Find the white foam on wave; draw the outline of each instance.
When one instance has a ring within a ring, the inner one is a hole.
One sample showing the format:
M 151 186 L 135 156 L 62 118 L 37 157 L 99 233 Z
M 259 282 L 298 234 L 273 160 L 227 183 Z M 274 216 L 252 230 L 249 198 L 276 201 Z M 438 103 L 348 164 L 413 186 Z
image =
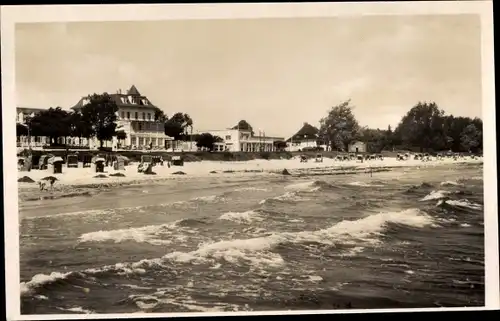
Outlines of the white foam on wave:
M 37 286 L 53 282 L 62 279 L 64 279 L 69 276 L 72 272 L 63 273 L 57 272 L 53 272 L 49 275 L 41 274 L 34 275 L 31 280 L 27 282 L 21 282 L 20 285 L 20 291 L 21 295 L 29 293 L 31 289 Z
M 213 202 L 214 202 L 224 199 L 216 195 L 208 195 L 210 196 L 205 196 L 197 197 L 190 199 L 193 201 Z
M 434 221 L 431 217 L 417 209 L 410 209 L 399 212 L 388 212 L 371 215 L 362 219 L 350 221 L 345 219 L 329 228 L 315 231 L 291 232 L 275 233 L 268 236 L 248 239 L 235 239 L 206 244 L 202 244 L 197 250 L 190 252 L 175 252 L 167 254 L 162 258 L 181 263 L 205 263 L 223 259 L 231 263 L 235 263 L 239 261 L 245 261 L 253 266 L 266 265 L 273 267 L 278 267 L 286 264 L 281 256 L 270 251 L 274 247 L 283 242 L 295 243 L 316 242 L 331 245 L 338 243 L 353 243 L 362 242 L 374 244 L 378 242 L 377 238 L 384 229 L 387 223 L 392 223 L 418 227 L 432 225 Z
M 154 245 L 162 245 L 171 244 L 175 234 L 175 240 L 184 240 L 188 237 L 181 234 L 187 229 L 178 225 L 182 220 L 167 224 L 152 225 L 134 228 L 122 229 L 103 231 L 99 231 L 82 234 L 79 239 L 79 243 L 90 242 L 100 242 L 113 241 L 116 243 L 127 241 L 134 241 L 140 243 L 148 243 Z M 169 239 L 164 239 L 160 237 L 169 237 Z
M 147 269 L 157 267 L 167 270 L 167 262 L 202 264 L 206 263 L 214 265 L 220 264 L 222 259 L 229 263 L 236 264 L 242 261 L 254 267 L 269 267 L 280 268 L 284 266 L 285 262 L 279 254 L 271 251 L 275 246 L 285 242 L 292 243 L 315 242 L 330 245 L 334 245 L 339 243 L 360 245 L 365 244 L 377 244 L 380 236 L 388 223 L 399 224 L 415 227 L 425 227 L 433 224 L 433 219 L 425 213 L 417 209 L 408 209 L 398 212 L 386 212 L 375 214 L 356 220 L 345 220 L 325 229 L 313 231 L 275 233 L 267 236 L 245 239 L 233 239 L 210 243 L 201 244 L 198 249 L 190 252 L 171 252 L 161 258 L 147 259 L 130 263 L 119 263 L 98 268 L 91 268 L 83 271 L 63 273 L 53 272 L 49 275 L 37 274 L 29 281 L 20 284 L 22 294 L 26 294 L 32 289 L 44 284 L 53 282 L 59 279 L 65 279 L 72 275 L 78 275 L 87 277 L 107 272 L 112 272 L 118 275 L 145 274 Z
M 194 300 L 190 296 L 180 295 L 177 293 L 168 293 L 165 291 L 158 291 L 150 295 L 130 295 L 129 299 L 133 300 L 140 310 L 151 310 L 160 304 L 165 305 L 171 305 L 179 307 L 185 310 L 201 312 L 221 312 L 229 310 L 236 311 L 240 310 L 239 306 L 232 304 L 214 302 L 210 302 L 210 306 L 206 306 Z
M 93 314 L 94 312 L 90 310 L 85 309 L 79 306 L 75 306 L 77 307 L 67 308 L 63 308 L 57 307 L 57 309 L 64 311 L 66 311 L 78 313 L 89 314 Z
M 447 200 L 445 203 L 449 205 L 460 207 L 463 207 L 475 210 L 482 210 L 482 205 L 471 202 L 466 199 L 462 199 L 460 200 Z
M 142 290 L 147 290 L 152 289 L 151 287 L 147 287 L 139 286 L 131 284 L 123 284 L 120 286 L 126 287 L 131 289 Z
M 266 192 L 264 191 L 269 191 L 269 190 L 264 188 L 248 187 L 244 187 L 242 188 L 238 188 L 233 191 L 238 191 L 236 192 L 244 191 L 261 191 Z
M 455 181 L 445 181 L 440 183 L 441 186 L 462 186 L 464 185 L 460 183 Z
M 449 193 L 450 192 L 441 190 L 435 191 L 434 190 L 430 192 L 430 193 L 420 200 L 421 201 L 437 200 L 439 199 L 446 198 Z
M 285 192 L 284 194 L 274 197 L 262 200 L 258 203 L 261 205 L 266 203 L 271 200 L 282 201 L 289 201 L 296 202 L 303 201 L 307 200 L 307 199 L 298 195 L 297 192 Z
M 364 182 L 355 181 L 355 182 L 348 183 L 348 185 L 362 187 L 382 187 L 385 185 L 377 184 L 371 184 Z
M 263 221 L 264 219 L 258 212 L 251 210 L 250 211 L 240 212 L 228 212 L 223 214 L 218 218 L 221 220 L 226 220 L 235 222 L 240 223 L 250 223 L 254 221 Z
M 296 183 L 285 186 L 285 190 L 297 191 L 312 192 L 319 190 L 319 187 L 315 186 L 316 182 L 317 181 L 306 181 L 308 182 L 304 182 Z

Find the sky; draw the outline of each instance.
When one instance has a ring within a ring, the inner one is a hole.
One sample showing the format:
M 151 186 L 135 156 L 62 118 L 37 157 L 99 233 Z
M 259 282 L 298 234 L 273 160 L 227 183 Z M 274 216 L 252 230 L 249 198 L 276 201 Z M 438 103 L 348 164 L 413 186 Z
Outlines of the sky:
M 230 128 L 242 119 L 247 120 L 255 129 L 274 136 L 289 137 L 299 130 L 305 121 L 317 127 L 330 108 L 350 99 L 360 125 L 384 129 L 390 125 L 394 128 L 405 113 L 419 101 L 434 101 L 449 114 L 481 118 L 481 57 L 480 18 L 475 15 L 449 15 L 405 16 L 394 16 L 211 20 L 184 20 L 112 22 L 33 23 L 16 25 L 15 49 L 17 106 L 41 108 L 56 107 L 71 108 L 83 96 L 91 93 L 114 92 L 128 89 L 133 84 L 168 116 L 178 112 L 188 113 L 194 119 L 195 131 Z

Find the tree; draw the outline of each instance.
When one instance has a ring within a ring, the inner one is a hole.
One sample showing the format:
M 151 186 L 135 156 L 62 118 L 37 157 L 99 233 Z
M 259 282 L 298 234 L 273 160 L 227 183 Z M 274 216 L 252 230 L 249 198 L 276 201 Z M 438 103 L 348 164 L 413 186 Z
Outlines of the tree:
M 119 142 L 124 141 L 127 137 L 127 135 L 125 131 L 124 130 L 120 130 L 116 132 L 116 137 Z
M 154 116 L 154 120 L 160 122 L 165 123 L 168 119 L 167 117 L 161 109 L 156 107 L 155 110 Z
M 396 129 L 403 143 L 409 146 L 418 147 L 421 152 L 430 148 L 439 149 L 444 147 L 446 139 L 445 134 L 443 131 L 444 125 L 444 111 L 439 109 L 435 102 L 427 103 L 418 102 L 402 119 Z
M 165 123 L 164 127 L 166 135 L 171 137 L 175 140 L 178 140 L 187 135 L 187 130 L 190 126 L 192 129 L 193 122 L 189 115 L 181 113 L 176 113 L 169 119 Z
M 116 136 L 118 140 L 125 140 L 127 137 L 127 135 L 125 131 L 121 130 L 116 132 Z
M 210 150 L 208 151 L 213 151 L 215 142 L 220 142 L 223 140 L 219 137 L 213 135 L 209 133 L 202 133 L 202 134 L 198 136 L 196 142 L 196 146 L 199 148 L 204 148 Z
M 73 112 L 68 115 L 68 119 L 70 130 L 70 136 L 79 138 L 79 144 L 81 145 L 83 137 L 89 139 L 92 135 L 92 127 L 89 123 L 85 122 L 81 113 L 79 112 Z
M 359 125 L 352 111 L 353 107 L 350 106 L 350 100 L 347 100 L 339 105 L 331 108 L 327 116 L 320 121 L 319 138 L 333 148 L 340 150 L 347 150 L 349 144 L 354 140 L 359 129 Z
M 16 136 L 19 137 L 24 136 L 28 136 L 29 132 L 28 127 L 25 125 L 18 123 L 16 123 Z
M 175 114 L 164 123 L 164 129 L 166 135 L 173 138 L 174 142 L 184 138 L 188 135 L 187 130 L 190 129 L 192 134 L 193 125 L 193 121 L 189 115 L 180 112 Z
M 69 112 L 66 111 L 59 107 L 53 108 L 52 107 L 47 110 L 44 110 L 32 117 L 29 123 L 31 130 L 31 136 L 45 136 L 49 138 L 51 144 L 57 144 L 59 138 L 66 137 L 71 135 L 71 129 L 69 119 Z
M 356 139 L 365 142 L 367 145 L 367 149 L 371 152 L 381 152 L 387 145 L 387 132 L 379 129 L 371 129 L 367 127 L 362 127 L 364 128 L 360 128 L 356 136 Z
M 471 124 L 466 127 L 461 134 L 461 144 L 466 151 L 476 151 L 480 144 L 482 134 L 480 130 L 477 129 L 475 125 L 471 123 Z
M 81 108 L 82 121 L 87 124 L 88 128 L 90 128 L 91 135 L 99 140 L 101 148 L 103 145 L 104 140 L 110 140 L 115 135 L 118 107 L 115 101 L 106 93 L 101 94 L 88 95 L 89 102 Z

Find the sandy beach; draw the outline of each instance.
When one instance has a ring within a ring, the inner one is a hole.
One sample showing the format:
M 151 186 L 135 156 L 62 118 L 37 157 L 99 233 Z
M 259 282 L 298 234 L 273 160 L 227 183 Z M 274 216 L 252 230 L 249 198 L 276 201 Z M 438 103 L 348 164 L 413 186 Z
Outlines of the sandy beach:
M 256 160 L 240 162 L 219 162 L 213 161 L 187 162 L 182 166 L 162 166 L 158 165 L 153 168 L 155 175 L 147 175 L 137 172 L 137 163 L 132 163 L 126 167 L 124 171 L 116 171 L 110 167 L 106 167 L 104 173 L 97 173 L 91 168 L 63 168 L 63 174 L 53 174 L 48 170 L 33 170 L 29 172 L 18 172 L 18 179 L 27 176 L 36 182 L 32 183 L 18 182 L 19 200 L 28 200 L 67 197 L 97 193 L 100 189 L 133 184 L 147 184 L 157 181 L 174 179 L 179 180 L 226 176 L 230 177 L 264 175 L 281 175 L 285 168 L 292 176 L 342 174 L 376 171 L 385 171 L 395 167 L 412 167 L 447 166 L 460 163 L 482 163 L 482 159 L 472 159 L 467 157 L 462 159 L 455 160 L 447 158 L 440 160 L 434 160 L 426 162 L 411 159 L 404 161 L 399 161 L 394 158 L 386 158 L 382 160 L 373 160 L 361 162 L 357 161 L 339 161 L 329 158 L 324 158 L 322 162 L 315 162 L 314 158 L 306 162 L 300 162 L 299 158 L 276 160 Z M 55 176 L 57 180 L 52 190 L 46 191 L 40 191 L 36 181 L 48 176 Z M 110 176 L 119 172 L 126 176 Z M 95 177 L 99 174 L 107 177 Z

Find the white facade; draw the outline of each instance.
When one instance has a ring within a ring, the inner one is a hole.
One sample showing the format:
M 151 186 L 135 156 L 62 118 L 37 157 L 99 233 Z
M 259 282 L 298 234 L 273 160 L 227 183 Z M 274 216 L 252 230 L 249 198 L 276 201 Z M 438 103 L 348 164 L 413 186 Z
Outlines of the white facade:
M 348 151 L 352 153 L 363 153 L 367 151 L 366 147 L 366 143 L 360 141 L 356 141 L 348 145 Z
M 223 130 L 211 130 L 200 132 L 198 133 L 209 133 L 214 136 L 222 138 L 224 142 L 223 146 L 225 151 L 234 152 L 258 152 L 262 151 L 269 152 L 275 151 L 274 144 L 275 141 L 285 140 L 283 138 L 262 136 L 252 136 L 251 132 L 246 130 L 230 129 Z M 222 145 L 218 143 L 219 151 Z
M 291 152 L 300 151 L 304 148 L 313 148 L 318 147 L 316 139 L 311 139 L 311 140 L 291 141 L 287 143 L 287 147 L 286 150 Z
M 143 149 L 147 148 L 160 149 L 167 149 L 172 138 L 165 136 L 163 124 L 159 122 L 154 121 L 154 110 L 146 110 L 142 107 L 136 108 L 136 109 L 128 107 L 129 108 L 120 108 L 118 112 L 117 127 L 117 131 L 124 131 L 126 134 L 126 139 L 119 141 L 115 136 L 113 140 L 113 147 L 120 149 Z

